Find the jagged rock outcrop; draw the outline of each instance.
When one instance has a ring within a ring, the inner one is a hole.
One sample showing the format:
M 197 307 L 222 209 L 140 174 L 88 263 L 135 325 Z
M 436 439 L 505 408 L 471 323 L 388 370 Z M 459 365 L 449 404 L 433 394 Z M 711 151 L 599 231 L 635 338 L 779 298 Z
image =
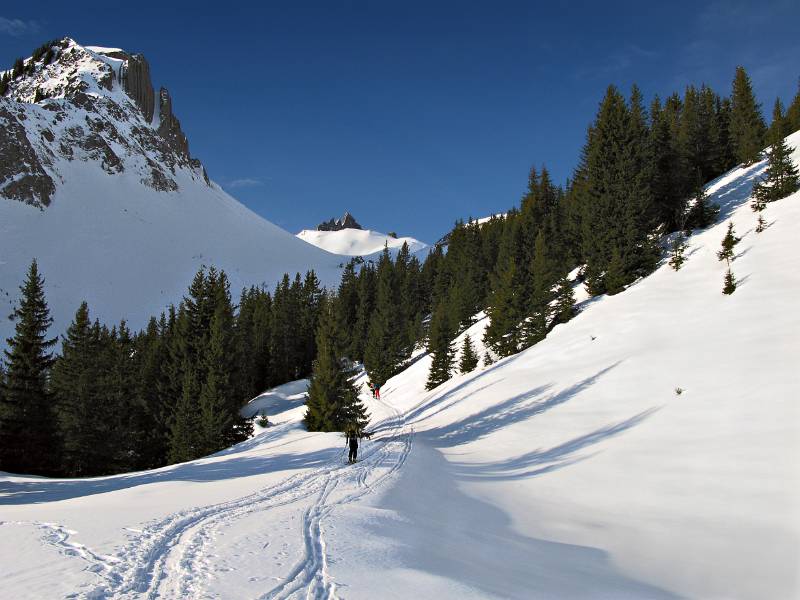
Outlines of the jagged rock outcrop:
M 26 135 L 26 130 L 18 115 L 8 108 L 6 100 L 0 98 L 0 158 L 0 195 L 39 207 L 48 206 L 55 189 L 54 181 L 45 170 L 33 146 Z M 49 131 L 45 130 L 43 135 L 46 142 Z
M 157 131 L 167 142 L 170 147 L 177 153 L 184 157 L 189 158 L 189 152 L 188 141 L 181 129 L 179 121 L 172 111 L 172 101 L 167 88 L 161 87 L 159 93 L 159 113 L 160 123 Z
M 317 231 L 338 231 L 344 229 L 363 229 L 362 227 L 349 212 L 345 212 L 344 216 L 338 220 L 333 218 L 328 221 L 322 223 L 317 226 Z
M 117 58 L 123 61 L 119 74 L 120 82 L 128 95 L 134 100 L 148 122 L 152 122 L 154 114 L 155 102 L 154 90 L 150 74 L 149 64 L 143 55 L 137 54 L 130 55 L 124 52 L 109 52 L 107 55 L 113 58 Z
M 81 46 L 68 37 L 52 44 L 46 56 L 26 59 L 24 71 L 10 81 L 0 101 L 0 196 L 24 202 L 43 208 L 49 205 L 55 192 L 71 170 L 66 164 L 77 161 L 94 163 L 107 174 L 133 173 L 142 184 L 159 191 L 170 192 L 179 190 L 181 177 L 187 177 L 212 185 L 200 160 L 191 157 L 188 141 L 173 110 L 173 103 L 168 91 L 162 87 L 155 99 L 148 61 L 140 54 L 130 54 L 122 50 Z

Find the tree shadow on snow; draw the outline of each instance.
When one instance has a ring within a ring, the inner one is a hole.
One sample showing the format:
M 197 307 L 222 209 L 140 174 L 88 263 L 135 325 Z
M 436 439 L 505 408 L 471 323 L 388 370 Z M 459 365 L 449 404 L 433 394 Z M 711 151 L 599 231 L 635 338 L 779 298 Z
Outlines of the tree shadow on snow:
M 586 454 L 576 457 L 577 452 L 623 432 L 637 425 L 661 408 L 653 407 L 623 421 L 599 429 L 548 449 L 538 449 L 507 460 L 491 463 L 476 464 L 462 463 L 453 463 L 459 478 L 465 480 L 501 480 L 506 481 L 533 477 L 565 467 L 593 456 L 595 454 Z
M 340 453 L 340 448 L 328 448 L 313 452 L 257 456 L 234 455 L 226 460 L 215 460 L 209 458 L 148 471 L 105 477 L 68 480 L 41 479 L 25 481 L 0 481 L 0 505 L 32 504 L 50 502 L 126 489 L 149 484 L 175 481 L 196 482 L 208 482 L 233 479 L 287 470 L 318 467 L 330 462 Z
M 524 420 L 543 413 L 566 402 L 594 384 L 601 377 L 619 365 L 622 361 L 618 361 L 613 364 L 582 380 L 546 398 L 541 398 L 552 386 L 548 384 L 535 388 L 524 393 L 510 398 L 498 404 L 494 404 L 477 413 L 442 427 L 431 429 L 418 433 L 427 439 L 436 447 L 452 447 L 482 438 L 510 424 Z

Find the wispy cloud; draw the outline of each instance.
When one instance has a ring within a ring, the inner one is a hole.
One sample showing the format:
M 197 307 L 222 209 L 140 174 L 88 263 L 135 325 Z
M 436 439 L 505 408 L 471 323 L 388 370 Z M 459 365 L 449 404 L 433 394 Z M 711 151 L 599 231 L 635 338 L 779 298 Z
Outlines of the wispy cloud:
M 30 34 L 38 34 L 40 30 L 40 26 L 38 22 L 34 21 L 26 21 L 18 19 L 11 19 L 0 16 L 0 34 L 3 34 L 17 37 Z
M 261 179 L 253 178 L 241 178 L 232 180 L 227 183 L 227 187 L 236 189 L 237 188 L 249 188 L 256 187 L 264 185 L 264 183 Z
M 574 75 L 577 80 L 596 79 L 606 79 L 626 70 L 638 63 L 648 62 L 659 57 L 659 53 L 633 44 L 628 44 L 623 47 L 593 62 L 578 69 Z

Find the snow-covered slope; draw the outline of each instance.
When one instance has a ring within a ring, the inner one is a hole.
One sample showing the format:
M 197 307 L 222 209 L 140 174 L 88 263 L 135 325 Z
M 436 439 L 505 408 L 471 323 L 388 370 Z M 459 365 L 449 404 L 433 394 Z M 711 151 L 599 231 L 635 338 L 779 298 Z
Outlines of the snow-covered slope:
M 55 321 L 53 333 L 61 334 L 81 301 L 86 298 L 94 315 L 109 323 L 126 317 L 134 328 L 143 326 L 147 317 L 163 310 L 168 303 L 179 301 L 195 271 L 204 264 L 227 270 L 234 295 L 246 284 L 274 284 L 283 273 L 316 269 L 324 284 L 337 285 L 342 259 L 301 241 L 249 210 L 208 179 L 200 162 L 189 155 L 188 143 L 173 112 L 170 96 L 164 88 L 154 94 L 145 58 L 114 49 L 86 48 L 66 38 L 57 47 L 56 57 L 50 64 L 36 63 L 32 71 L 13 81 L 5 97 L 0 98 L 0 309 L 0 341 L 11 335 L 13 324 L 7 318 L 31 260 L 36 257 L 46 281 L 46 293 Z
M 343 439 L 336 434 L 310 434 L 301 427 L 304 381 L 286 385 L 255 399 L 246 410 L 268 414 L 273 425 L 248 441 L 208 458 L 147 472 L 83 480 L 66 480 L 0 475 L 0 557 L 1 592 L 9 598 L 70 597 L 96 598 L 188 597 L 261 598 L 610 598 L 790 599 L 799 597 L 800 503 L 800 389 L 797 297 L 800 292 L 796 232 L 800 217 L 800 193 L 768 206 L 764 216 L 771 225 L 759 235 L 753 231 L 756 218 L 745 201 L 763 164 L 733 171 L 710 185 L 709 196 L 723 206 L 723 221 L 690 237 L 687 263 L 677 273 L 665 265 L 621 294 L 584 301 L 582 313 L 529 350 L 449 381 L 431 392 L 424 390 L 430 358 L 423 354 L 381 389 L 382 401 L 363 396 L 372 414 L 373 439 L 363 442 L 359 464 L 345 465 Z M 729 219 L 742 237 L 733 268 L 740 285 L 731 297 L 721 294 L 724 266 L 715 257 Z M 479 348 L 485 318 L 467 331 Z M 800 147 L 800 133 L 789 140 Z
M 349 228 L 335 231 L 304 230 L 297 234 L 298 238 L 334 254 L 353 256 L 367 256 L 381 252 L 386 244 L 390 250 L 399 250 L 406 242 L 411 253 L 418 252 L 428 247 L 425 243 L 410 237 L 394 237 L 375 231 Z

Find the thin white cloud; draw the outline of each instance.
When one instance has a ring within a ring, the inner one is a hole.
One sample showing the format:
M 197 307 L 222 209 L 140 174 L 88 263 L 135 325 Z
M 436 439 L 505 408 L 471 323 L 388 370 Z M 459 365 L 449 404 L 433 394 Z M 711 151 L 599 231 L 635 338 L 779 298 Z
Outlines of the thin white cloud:
M 231 188 L 244 188 L 257 187 L 263 185 L 263 181 L 259 179 L 253 178 L 241 178 L 230 181 L 227 186 Z
M 40 29 L 38 22 L 34 21 L 26 21 L 18 19 L 10 19 L 0 16 L 0 34 L 3 34 L 17 37 L 30 34 L 35 34 L 39 33 Z

